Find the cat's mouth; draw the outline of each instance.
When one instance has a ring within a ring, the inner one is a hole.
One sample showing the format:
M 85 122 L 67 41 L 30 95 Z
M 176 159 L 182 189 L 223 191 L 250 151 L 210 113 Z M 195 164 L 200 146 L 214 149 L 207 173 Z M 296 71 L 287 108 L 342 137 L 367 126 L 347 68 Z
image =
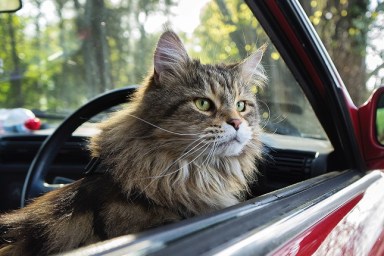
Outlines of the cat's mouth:
M 236 136 L 233 136 L 229 138 L 224 141 L 219 142 L 217 146 L 220 147 L 225 147 L 230 146 L 236 144 L 243 144 L 243 143 L 239 137 L 240 136 L 234 135 Z
M 235 156 L 241 154 L 244 148 L 247 143 L 251 138 L 250 134 L 249 134 L 245 132 L 235 132 L 237 133 L 232 133 L 228 134 L 228 133 L 220 138 L 214 145 L 215 148 L 214 151 L 216 155 L 225 156 Z
M 235 136 L 228 139 L 217 144 L 215 151 L 216 155 L 225 156 L 234 156 L 239 155 L 242 151 L 244 147 L 245 143 L 241 141 L 241 139 L 237 136 Z
M 231 139 L 227 142 L 228 144 L 235 143 L 242 143 L 238 137 L 237 136 Z

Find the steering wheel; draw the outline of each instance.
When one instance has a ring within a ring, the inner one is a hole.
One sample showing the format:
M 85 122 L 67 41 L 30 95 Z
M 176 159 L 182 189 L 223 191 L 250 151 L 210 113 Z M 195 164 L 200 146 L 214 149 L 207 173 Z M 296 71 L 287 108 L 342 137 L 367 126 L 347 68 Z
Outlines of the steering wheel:
M 21 207 L 24 207 L 27 201 L 44 193 L 55 189 L 63 185 L 60 184 L 49 184 L 44 181 L 47 174 L 49 167 L 62 146 L 77 128 L 82 124 L 94 116 L 107 109 L 120 104 L 126 103 L 137 87 L 135 85 L 109 91 L 91 100 L 77 110 L 63 121 L 57 128 L 43 143 L 33 161 L 28 171 L 24 184 L 21 196 Z

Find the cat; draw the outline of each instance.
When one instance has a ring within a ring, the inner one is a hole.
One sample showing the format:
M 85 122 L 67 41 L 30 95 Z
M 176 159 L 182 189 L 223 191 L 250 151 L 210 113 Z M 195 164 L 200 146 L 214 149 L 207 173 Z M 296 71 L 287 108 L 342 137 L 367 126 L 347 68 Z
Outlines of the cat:
M 265 47 L 260 47 L 257 51 L 241 62 L 227 65 L 223 64 L 209 65 L 189 57 L 182 42 L 172 30 L 166 30 L 160 37 L 154 53 L 153 70 L 136 92 L 128 105 L 100 124 L 100 133 L 89 140 L 89 147 L 92 157 L 99 160 L 98 171 L 68 185 L 39 197 L 25 207 L 0 217 L 0 255 L 46 255 L 65 251 L 125 234 L 138 232 L 231 206 L 243 200 L 249 191 L 248 184 L 256 179 L 257 171 L 256 164 L 261 158 L 262 152 L 261 148 L 258 108 L 254 91 L 256 85 L 265 83 L 266 78 L 260 63 Z

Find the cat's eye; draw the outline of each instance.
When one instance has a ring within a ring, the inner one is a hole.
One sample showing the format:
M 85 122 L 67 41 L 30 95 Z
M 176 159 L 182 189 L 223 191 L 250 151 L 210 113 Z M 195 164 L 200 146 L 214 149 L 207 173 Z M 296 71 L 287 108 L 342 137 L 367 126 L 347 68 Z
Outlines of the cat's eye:
M 212 106 L 213 108 L 211 101 L 208 99 L 203 98 L 199 98 L 194 101 L 194 102 L 197 108 L 202 111 L 207 111 L 211 110 Z
M 240 101 L 236 103 L 236 107 L 238 112 L 242 112 L 245 111 L 246 105 L 244 101 Z

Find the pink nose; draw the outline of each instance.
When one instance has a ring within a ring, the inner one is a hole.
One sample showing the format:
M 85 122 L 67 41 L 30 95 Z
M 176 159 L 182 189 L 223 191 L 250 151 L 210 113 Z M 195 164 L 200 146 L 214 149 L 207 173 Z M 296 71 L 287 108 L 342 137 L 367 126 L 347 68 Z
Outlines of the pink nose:
M 239 119 L 231 119 L 227 121 L 228 124 L 234 127 L 235 130 L 238 130 L 240 125 L 241 125 L 242 121 Z

